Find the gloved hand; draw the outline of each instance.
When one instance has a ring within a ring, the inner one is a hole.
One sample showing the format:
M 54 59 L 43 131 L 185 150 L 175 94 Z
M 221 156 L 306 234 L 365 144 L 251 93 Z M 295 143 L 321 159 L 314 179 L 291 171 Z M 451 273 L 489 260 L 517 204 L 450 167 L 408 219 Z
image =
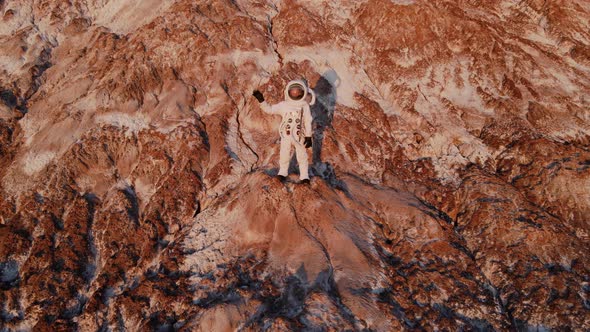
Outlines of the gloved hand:
M 258 90 L 255 90 L 253 93 L 253 95 L 258 101 L 260 103 L 264 102 L 264 98 L 262 93 Z
M 305 148 L 309 148 L 312 147 L 312 138 L 310 137 L 305 137 L 304 144 Z

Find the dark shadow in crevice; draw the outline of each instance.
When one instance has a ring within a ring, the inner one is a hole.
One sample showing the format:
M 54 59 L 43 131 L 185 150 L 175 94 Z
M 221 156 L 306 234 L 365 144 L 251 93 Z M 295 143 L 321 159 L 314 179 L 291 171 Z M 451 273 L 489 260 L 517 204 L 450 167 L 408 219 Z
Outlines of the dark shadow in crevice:
M 308 279 L 307 273 L 303 264 L 301 264 L 300 268 L 293 274 L 286 277 L 283 281 L 284 285 L 280 286 L 276 295 L 269 295 L 258 293 L 253 296 L 262 303 L 257 310 L 248 320 L 245 325 L 246 327 L 255 328 L 270 326 L 275 320 L 280 318 L 284 320 L 292 330 L 300 330 L 303 326 L 303 330 L 314 331 L 319 328 L 308 319 L 307 302 L 310 296 L 314 294 L 326 294 L 329 299 L 336 308 L 339 315 L 351 325 L 354 326 L 358 323 L 358 319 L 344 303 L 339 292 L 332 273 L 329 269 L 321 271 L 314 281 Z

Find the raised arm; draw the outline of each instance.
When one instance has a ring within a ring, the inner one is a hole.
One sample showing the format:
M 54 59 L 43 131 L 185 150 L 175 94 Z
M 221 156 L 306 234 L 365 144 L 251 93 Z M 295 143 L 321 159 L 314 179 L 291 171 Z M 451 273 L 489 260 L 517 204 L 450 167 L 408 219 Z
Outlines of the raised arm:
M 260 103 L 260 106 L 263 111 L 268 114 L 275 115 L 279 114 L 279 113 L 277 105 L 279 104 L 273 105 L 268 104 L 266 101 L 262 101 L 264 102 Z
M 260 104 L 261 109 L 265 112 L 265 113 L 274 115 L 275 114 L 279 114 L 279 109 L 278 111 L 277 105 L 271 105 L 266 102 L 262 94 L 259 90 L 255 90 L 252 95 L 257 99 Z

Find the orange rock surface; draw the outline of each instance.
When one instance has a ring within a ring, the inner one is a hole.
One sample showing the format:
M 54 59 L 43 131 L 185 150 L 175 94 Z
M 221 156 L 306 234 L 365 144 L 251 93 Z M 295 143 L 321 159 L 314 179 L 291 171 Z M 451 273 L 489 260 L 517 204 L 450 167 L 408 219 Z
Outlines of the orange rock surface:
M 582 331 L 590 329 L 590 8 L 588 1 L 493 0 L 232 1 L 138 0 L 0 1 L 0 330 L 165 331 L 324 331 L 477 330 Z M 278 118 L 264 114 L 251 93 L 258 88 L 270 103 L 281 102 L 286 81 L 304 76 L 315 92 L 313 148 L 309 150 L 311 185 L 296 184 L 297 165 L 293 162 L 293 176 L 285 185 L 274 178 L 278 165 Z

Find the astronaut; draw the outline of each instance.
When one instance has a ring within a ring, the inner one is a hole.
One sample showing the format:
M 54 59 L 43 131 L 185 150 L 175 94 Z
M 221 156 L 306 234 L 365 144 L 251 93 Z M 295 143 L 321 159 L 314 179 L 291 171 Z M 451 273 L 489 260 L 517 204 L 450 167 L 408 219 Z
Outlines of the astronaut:
M 254 91 L 253 95 L 259 102 L 263 111 L 269 114 L 278 115 L 282 115 L 282 120 L 278 130 L 281 137 L 280 150 L 280 156 L 278 177 L 281 181 L 285 181 L 288 174 L 289 163 L 291 156 L 291 147 L 294 146 L 297 160 L 299 166 L 301 183 L 306 184 L 310 183 L 308 172 L 308 159 L 306 148 L 312 147 L 312 117 L 310 109 L 310 105 L 315 104 L 315 93 L 309 88 L 304 80 L 293 80 L 288 83 L 284 92 L 285 100 L 275 105 L 270 105 L 265 101 L 261 92 L 257 90 Z M 311 94 L 311 102 L 307 102 L 306 97 Z

